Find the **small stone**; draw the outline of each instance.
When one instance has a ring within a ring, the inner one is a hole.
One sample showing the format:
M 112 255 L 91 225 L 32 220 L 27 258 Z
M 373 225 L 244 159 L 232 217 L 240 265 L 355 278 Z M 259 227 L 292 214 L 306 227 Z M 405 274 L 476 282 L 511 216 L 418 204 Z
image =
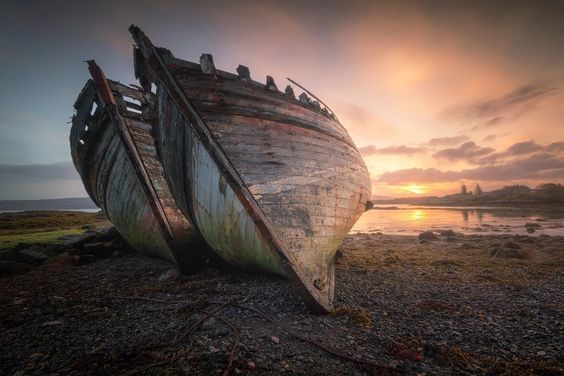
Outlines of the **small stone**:
M 30 359 L 32 360 L 36 360 L 45 356 L 45 354 L 38 352 L 36 353 L 32 353 L 34 354 L 30 355 Z
M 61 325 L 62 323 L 62 321 L 56 320 L 55 321 L 51 321 L 43 323 L 42 327 L 43 326 L 50 326 Z
M 213 329 L 216 325 L 216 319 L 212 317 L 211 317 L 202 324 L 201 327 L 202 330 L 209 330 Z
M 256 368 L 256 364 L 254 362 L 250 361 L 247 364 L 249 368 L 254 369 Z
M 161 282 L 165 282 L 174 280 L 178 279 L 180 275 L 178 271 L 175 269 L 170 269 L 162 274 L 158 279 Z
M 463 242 L 460 246 L 461 249 L 475 249 L 477 248 L 474 244 L 467 242 Z
M 281 341 L 280 340 L 279 337 L 273 336 L 271 336 L 271 341 L 277 344 Z

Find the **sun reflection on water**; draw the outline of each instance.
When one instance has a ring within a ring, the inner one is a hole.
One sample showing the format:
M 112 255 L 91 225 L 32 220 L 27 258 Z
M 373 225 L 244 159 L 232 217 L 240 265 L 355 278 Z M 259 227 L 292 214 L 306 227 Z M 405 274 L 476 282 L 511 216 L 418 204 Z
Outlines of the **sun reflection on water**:
M 528 234 L 525 224 L 542 218 L 540 226 L 534 234 L 564 235 L 564 210 L 533 209 L 527 208 L 523 209 L 512 207 L 484 207 L 480 208 L 464 207 L 415 207 L 405 204 L 391 205 L 381 206 L 377 209 L 370 210 L 363 214 L 352 230 L 352 232 L 381 232 L 389 234 L 410 234 L 415 235 L 423 231 L 438 231 L 447 229 L 468 234 L 476 233 L 483 234 L 502 234 L 507 233 Z
M 423 222 L 427 217 L 428 216 L 427 211 L 423 210 L 415 209 L 417 210 L 412 210 L 409 214 L 409 218 L 411 221 L 418 222 Z

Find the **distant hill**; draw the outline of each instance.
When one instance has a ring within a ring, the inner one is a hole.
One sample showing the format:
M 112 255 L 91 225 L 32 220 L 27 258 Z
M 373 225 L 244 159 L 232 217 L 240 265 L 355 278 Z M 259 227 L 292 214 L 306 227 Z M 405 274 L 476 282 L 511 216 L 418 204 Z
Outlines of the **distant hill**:
M 0 200 L 0 211 L 17 210 L 67 210 L 90 209 L 96 209 L 97 207 L 93 201 L 88 197 L 82 197 L 78 198 L 47 199 L 35 200 Z
M 378 195 L 372 195 L 372 201 L 386 201 L 394 199 L 394 198 L 390 196 Z
M 463 206 L 482 205 L 502 205 L 507 204 L 511 205 L 520 204 L 564 204 L 564 185 L 553 183 L 544 183 L 533 189 L 523 185 L 518 185 L 506 186 L 500 189 L 488 192 L 483 192 L 480 190 L 476 193 L 469 192 L 453 194 L 440 197 L 433 196 L 400 198 L 389 200 L 375 200 L 374 203 L 399 204 L 436 205 L 459 205 Z

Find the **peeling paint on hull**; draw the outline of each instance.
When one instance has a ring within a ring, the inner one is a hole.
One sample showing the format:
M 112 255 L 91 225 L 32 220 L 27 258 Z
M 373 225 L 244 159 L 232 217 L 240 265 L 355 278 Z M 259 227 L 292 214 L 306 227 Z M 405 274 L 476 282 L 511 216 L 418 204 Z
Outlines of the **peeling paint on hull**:
M 181 213 L 174 202 L 163 175 L 162 167 L 158 161 L 152 133 L 151 114 L 142 112 L 150 105 L 151 98 L 148 94 L 112 81 L 106 81 L 116 99 L 120 119 L 126 127 L 132 142 L 132 146 L 140 159 L 136 162 L 127 151 L 127 146 L 118 134 L 118 129 L 105 109 L 97 85 L 93 80 L 89 80 L 79 96 L 75 104 L 76 113 L 73 117 L 70 135 L 71 155 L 76 168 L 90 197 L 101 208 L 123 237 L 134 249 L 151 256 L 165 258 L 178 263 L 182 270 L 190 271 L 201 255 L 193 246 L 200 238 L 197 232 Z M 149 172 L 150 180 L 145 182 L 136 171 L 141 168 Z M 147 194 L 148 183 L 155 194 L 154 198 Z M 160 213 L 155 209 L 155 196 L 161 208 Z M 163 226 L 163 219 L 167 223 L 168 232 Z
M 326 108 L 320 109 L 318 101 L 312 108 L 276 90 L 272 78 L 266 86 L 250 80 L 248 73 L 238 76 L 217 70 L 208 56 L 201 65 L 177 59 L 167 50 L 155 48 L 141 30 L 132 25 L 130 29 L 138 46 L 135 56 L 136 74 L 147 91 L 154 82 L 157 86 L 157 143 L 166 178 L 176 202 L 211 247 L 226 261 L 246 267 L 280 274 L 287 276 L 313 311 L 331 311 L 334 291 L 334 256 L 338 246 L 367 206 L 371 190 L 370 180 L 366 166 L 347 132 Z

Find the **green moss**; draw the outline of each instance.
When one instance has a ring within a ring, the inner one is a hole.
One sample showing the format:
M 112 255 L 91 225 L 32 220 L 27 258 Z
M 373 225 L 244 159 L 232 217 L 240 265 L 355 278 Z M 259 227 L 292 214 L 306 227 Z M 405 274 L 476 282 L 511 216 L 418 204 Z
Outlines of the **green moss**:
M 0 235 L 0 249 L 10 248 L 20 243 L 41 244 L 55 242 L 59 237 L 67 235 L 79 234 L 85 231 L 78 228 L 73 229 L 59 230 L 54 231 L 38 232 L 33 232 L 22 234 Z
M 0 213 L 0 235 L 7 235 L 26 234 L 32 231 L 47 231 L 71 229 L 89 225 L 105 224 L 109 223 L 102 213 L 92 213 L 65 211 L 26 211 L 28 212 Z

